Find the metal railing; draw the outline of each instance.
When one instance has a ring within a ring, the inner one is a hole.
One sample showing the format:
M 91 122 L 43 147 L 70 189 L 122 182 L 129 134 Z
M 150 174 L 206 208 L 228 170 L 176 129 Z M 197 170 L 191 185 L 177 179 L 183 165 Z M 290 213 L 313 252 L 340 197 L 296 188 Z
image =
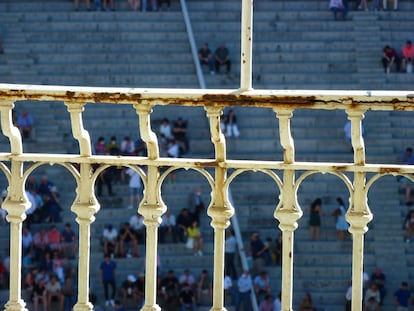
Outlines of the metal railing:
M 10 223 L 10 273 L 14 276 L 10 280 L 10 296 L 5 310 L 25 310 L 25 303 L 21 297 L 21 229 L 29 205 L 23 186 L 27 178 L 34 169 L 45 163 L 60 164 L 72 174 L 77 183 L 76 198 L 71 208 L 76 215 L 79 228 L 78 299 L 74 310 L 89 310 L 93 308 L 88 299 L 90 262 L 90 229 L 100 206 L 95 196 L 94 185 L 100 172 L 110 166 L 125 166 L 134 168 L 143 180 L 144 196 L 139 208 L 146 226 L 146 289 L 144 310 L 158 310 L 156 295 L 157 230 L 166 207 L 161 196 L 161 187 L 169 173 L 181 168 L 192 169 L 200 173 L 208 182 L 211 188 L 211 201 L 207 211 L 212 220 L 211 225 L 214 230 L 214 275 L 213 310 L 223 309 L 224 233 L 235 210 L 228 198 L 229 187 L 235 177 L 246 171 L 259 171 L 271 177 L 280 190 L 280 199 L 274 214 L 283 233 L 282 296 L 282 310 L 292 310 L 294 239 L 297 222 L 303 212 L 297 201 L 297 192 L 300 185 L 307 177 L 320 172 L 333 174 L 341 180 L 349 192 L 349 207 L 346 216 L 353 237 L 352 270 L 353 289 L 352 310 L 362 310 L 362 273 L 364 253 L 364 235 L 372 215 L 367 202 L 367 194 L 373 184 L 384 175 L 404 175 L 411 180 L 414 167 L 409 165 L 379 164 L 366 163 L 364 141 L 361 131 L 361 122 L 367 110 L 414 110 L 413 96 L 406 92 L 297 91 L 187 90 L 66 87 L 11 85 L 0 84 L 1 130 L 10 141 L 10 152 L 0 154 L 1 168 L 9 183 L 7 198 L 2 207 L 8 211 L 7 219 Z M 295 162 L 295 148 L 290 123 L 294 111 L 299 109 L 344 110 L 352 124 L 352 144 L 354 152 L 354 161 L 350 163 Z M 220 117 L 224 108 L 235 105 L 271 108 L 279 122 L 280 143 L 284 151 L 283 161 L 232 160 L 227 158 L 225 137 L 220 129 Z M 20 132 L 12 123 L 12 111 L 17 100 L 63 101 L 70 115 L 73 136 L 79 144 L 79 154 L 41 154 L 24 152 Z M 197 159 L 191 158 L 160 158 L 157 138 L 151 127 L 151 114 L 154 107 L 171 104 L 193 107 L 203 106 L 209 121 L 210 132 L 215 151 L 214 158 Z M 139 121 L 140 135 L 147 144 L 148 157 L 97 156 L 92 154 L 89 133 L 83 128 L 83 112 L 86 105 L 97 102 L 110 105 L 133 105 Z M 101 164 L 95 171 L 91 168 L 97 163 Z M 141 165 L 147 166 L 147 172 L 140 169 Z M 169 167 L 165 172 L 162 168 Z M 210 173 L 214 167 L 214 174 Z M 349 176 L 353 174 L 353 181 Z

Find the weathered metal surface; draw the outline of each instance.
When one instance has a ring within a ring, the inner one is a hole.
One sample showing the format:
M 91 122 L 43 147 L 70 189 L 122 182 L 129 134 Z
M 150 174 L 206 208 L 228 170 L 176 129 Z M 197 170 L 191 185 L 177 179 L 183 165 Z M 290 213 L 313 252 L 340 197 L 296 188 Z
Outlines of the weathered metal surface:
M 203 175 L 211 186 L 212 200 L 207 213 L 212 219 L 211 225 L 214 229 L 214 281 L 213 310 L 223 310 L 224 232 L 235 211 L 228 199 L 228 189 L 235 176 L 247 170 L 264 172 L 274 180 L 280 191 L 280 199 L 273 215 L 279 220 L 283 237 L 282 307 L 284 311 L 292 310 L 294 255 L 294 232 L 303 213 L 297 201 L 297 190 L 301 183 L 310 175 L 321 172 L 336 175 L 343 181 L 349 191 L 350 207 L 346 216 L 351 226 L 349 230 L 353 235 L 353 311 L 361 310 L 362 284 L 361 278 L 364 249 L 364 235 L 372 215 L 367 203 L 367 193 L 376 180 L 385 175 L 414 174 L 414 165 L 374 164 L 366 163 L 364 140 L 362 134 L 361 122 L 366 111 L 399 110 L 414 111 L 414 95 L 409 92 L 319 91 L 197 90 L 103 88 L 36 86 L 0 84 L 1 130 L 10 142 L 10 153 L 0 153 L 0 161 L 10 164 L 0 166 L 9 180 L 9 193 L 3 207 L 9 212 L 8 220 L 11 224 L 11 270 L 16 277 L 10 283 L 10 297 L 5 310 L 25 311 L 25 304 L 21 297 L 21 227 L 29 204 L 23 190 L 25 180 L 31 171 L 40 164 L 59 164 L 71 172 L 77 183 L 77 195 L 72 207 L 79 225 L 79 250 L 78 301 L 75 307 L 76 311 L 93 310 L 89 300 L 89 280 L 83 276 L 90 274 L 89 264 L 90 228 L 100 207 L 94 193 L 94 185 L 100 170 L 112 165 L 134 167 L 144 165 L 148 167 L 147 172 L 139 171 L 145 187 L 144 197 L 139 208 L 147 228 L 146 253 L 146 293 L 144 310 L 159 310 L 156 300 L 157 229 L 166 207 L 162 200 L 161 187 L 167 175 L 177 168 L 195 169 Z M 343 110 L 351 122 L 354 159 L 351 163 L 299 162 L 295 161 L 295 147 L 291 132 L 291 119 L 297 109 Z M 283 148 L 283 161 L 232 160 L 227 158 L 226 141 L 219 124 L 223 108 L 234 105 L 272 108 L 279 121 L 280 144 Z M 31 100 L 49 100 L 66 105 L 71 118 L 72 134 L 79 145 L 80 154 L 37 154 L 24 152 L 20 133 L 10 120 L 15 100 Z M 188 106 L 203 106 L 209 121 L 211 139 L 215 150 L 214 159 L 170 158 L 160 158 L 157 138 L 151 128 L 151 117 L 153 106 L 170 104 Z M 140 135 L 148 146 L 148 157 L 92 155 L 90 135 L 83 125 L 84 107 L 95 103 L 122 104 L 132 105 L 138 115 Z M 93 164 L 101 164 L 100 169 L 93 172 Z M 214 168 L 214 177 L 207 172 L 206 168 Z M 353 173 L 353 181 L 349 180 L 345 172 Z M 160 176 L 160 167 L 170 168 Z M 24 171 L 24 163 L 34 163 Z M 246 78 L 245 87 L 249 90 L 249 82 Z M 79 171 L 73 167 L 75 163 L 79 165 Z M 367 173 L 372 177 L 367 181 Z M 233 173 L 228 177 L 229 170 Z M 296 178 L 298 172 L 302 173 Z

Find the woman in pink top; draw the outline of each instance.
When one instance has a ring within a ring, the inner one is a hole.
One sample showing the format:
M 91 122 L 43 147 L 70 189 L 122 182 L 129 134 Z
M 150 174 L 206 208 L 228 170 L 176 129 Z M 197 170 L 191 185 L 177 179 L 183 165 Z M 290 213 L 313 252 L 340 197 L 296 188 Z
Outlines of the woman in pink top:
M 402 49 L 402 71 L 405 72 L 407 71 L 407 65 L 409 64 L 414 65 L 414 47 L 411 42 L 412 41 L 408 40 Z

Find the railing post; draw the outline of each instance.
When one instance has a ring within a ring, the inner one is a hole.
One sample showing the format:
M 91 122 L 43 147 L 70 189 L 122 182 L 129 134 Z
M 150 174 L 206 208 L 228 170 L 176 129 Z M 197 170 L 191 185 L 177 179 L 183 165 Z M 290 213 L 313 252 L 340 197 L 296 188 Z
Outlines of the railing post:
M 22 261 L 22 223 L 26 217 L 25 211 L 30 207 L 30 203 L 28 201 L 24 192 L 24 181 L 22 177 L 23 163 L 21 162 L 12 162 L 10 184 L 8 188 L 8 194 L 2 208 L 8 212 L 7 219 L 10 223 L 10 282 L 9 287 L 10 291 L 9 296 L 9 300 L 5 306 L 5 311 L 26 311 L 26 304 L 21 297 L 21 287 L 22 281 L 21 277 Z
M 234 213 L 233 207 L 228 205 L 226 198 L 228 194 L 225 191 L 226 169 L 216 166 L 215 171 L 215 184 L 212 193 L 212 201 L 206 212 L 212 219 L 211 225 L 214 229 L 214 269 L 213 276 L 214 280 L 213 285 L 213 302 L 212 311 L 225 310 L 224 305 L 224 268 L 225 246 L 225 230 L 230 224 L 229 220 Z M 211 140 L 215 146 L 216 162 L 224 162 L 226 158 L 226 151 L 223 132 L 222 134 L 220 130 L 220 117 L 223 111 L 218 107 L 205 107 L 210 123 Z
M 273 215 L 280 221 L 279 227 L 282 232 L 282 311 L 288 311 L 292 310 L 293 276 L 294 241 L 294 231 L 298 228 L 297 220 L 301 217 L 303 213 L 297 203 L 295 188 L 295 171 L 290 169 L 285 169 L 282 188 L 280 197 L 281 203 Z M 275 109 L 279 122 L 279 131 L 281 144 L 284 150 L 284 163 L 289 164 L 294 163 L 294 143 L 291 135 L 290 122 L 293 110 L 289 109 L 279 110 Z
M 77 196 L 71 209 L 77 216 L 76 220 L 79 226 L 79 238 L 78 279 L 78 300 L 74 307 L 74 311 L 86 311 L 93 310 L 93 306 L 89 300 L 89 277 L 85 278 L 85 276 L 89 276 L 90 272 L 90 241 L 91 237 L 90 230 L 91 225 L 95 220 L 95 214 L 99 211 L 100 207 L 94 193 L 94 185 L 95 179 L 93 175 L 93 168 L 91 164 L 87 163 L 81 163 L 77 177 Z M 91 157 L 91 142 L 89 133 L 83 127 L 82 113 L 84 110 L 84 103 L 76 102 L 65 102 L 71 119 L 72 133 L 75 138 L 79 142 L 80 156 L 87 157 Z
M 346 219 L 350 224 L 349 230 L 353 236 L 352 267 L 352 311 L 358 311 L 362 309 L 363 289 L 363 269 L 364 247 L 364 235 L 368 230 L 367 224 L 372 220 L 373 216 L 368 206 L 367 200 L 366 177 L 365 172 L 355 172 L 354 176 L 353 191 L 350 198 L 349 208 L 346 214 Z M 354 159 L 355 165 L 365 165 L 365 151 L 362 128 L 362 121 L 364 117 L 364 111 L 358 110 L 347 110 L 348 118 L 351 122 L 352 144 L 354 151 Z
M 147 176 L 146 186 L 143 199 L 139 205 L 138 212 L 143 215 L 146 228 L 146 243 L 145 266 L 145 304 L 142 309 L 146 311 L 157 311 L 162 309 L 156 304 L 158 249 L 157 251 L 158 235 L 158 228 L 161 221 L 161 216 L 167 210 L 161 198 L 161 187 L 159 184 L 159 170 L 157 166 L 149 166 Z M 155 160 L 159 158 L 158 142 L 155 133 L 151 131 L 150 114 L 153 108 L 143 100 L 140 104 L 135 104 L 134 107 L 139 117 L 140 130 L 141 136 L 147 145 L 149 159 Z
M 80 177 L 78 180 L 77 197 L 71 209 L 77 216 L 76 220 L 79 225 L 79 244 L 78 275 L 78 300 L 74 308 L 75 311 L 86 311 L 93 310 L 93 306 L 89 301 L 89 277 L 84 277 L 90 275 L 90 229 L 91 225 L 95 220 L 95 214 L 99 211 L 100 207 L 94 193 L 94 183 L 96 179 L 93 175 L 92 165 L 88 164 L 81 164 L 80 169 Z
M 23 162 L 17 161 L 12 161 L 9 179 L 8 195 L 3 203 L 2 208 L 8 212 L 7 219 L 10 223 L 10 273 L 9 296 L 9 300 L 5 306 L 5 311 L 21 311 L 26 310 L 26 304 L 22 299 L 21 292 L 22 245 L 22 223 L 26 217 L 25 211 L 30 207 L 30 202 L 28 201 L 24 191 Z M 11 149 L 11 155 L 17 155 L 22 154 L 23 150 L 21 136 L 19 130 L 13 125 L 12 118 L 12 110 L 15 104 L 11 101 L 4 101 L 0 101 L 1 117 L 1 128 L 5 136 L 9 138 Z

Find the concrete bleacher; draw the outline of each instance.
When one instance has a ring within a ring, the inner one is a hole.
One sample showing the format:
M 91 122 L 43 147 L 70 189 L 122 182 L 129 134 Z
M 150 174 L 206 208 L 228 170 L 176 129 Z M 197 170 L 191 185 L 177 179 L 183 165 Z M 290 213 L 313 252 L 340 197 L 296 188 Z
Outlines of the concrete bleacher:
M 170 12 L 129 12 L 126 3 L 117 2 L 117 12 L 74 12 L 71 1 L 4 1 L 0 2 L 0 24 L 3 34 L 5 55 L 0 55 L 1 82 L 72 85 L 144 87 L 197 87 L 195 69 L 178 3 L 174 2 Z M 265 1 L 255 2 L 253 41 L 254 87 L 268 89 L 412 89 L 414 75 L 398 74 L 384 75 L 380 62 L 381 49 L 387 43 L 399 48 L 409 35 L 413 38 L 413 3 L 400 0 L 400 12 L 350 12 L 348 22 L 334 22 L 325 1 Z M 294 308 L 306 291 L 311 293 L 318 307 L 333 311 L 343 309 L 343 298 L 351 271 L 352 241 L 337 242 L 332 212 L 336 195 L 347 199 L 345 188 L 336 178 L 320 176 L 310 179 L 300 187 L 299 200 L 304 213 L 295 236 L 296 240 Z M 373 224 L 366 236 L 365 269 L 369 274 L 379 265 L 387 276 L 388 293 L 383 310 L 394 308 L 389 296 L 402 280 L 414 282 L 414 251 L 412 245 L 404 243 L 400 216 L 406 212 L 394 177 L 387 177 L 370 191 L 369 204 L 374 214 Z M 233 62 L 232 77 L 205 75 L 208 88 L 237 88 L 239 83 L 240 61 L 240 1 L 192 1 L 188 4 L 197 46 L 207 41 L 212 49 L 223 42 L 230 48 Z M 353 157 L 342 131 L 346 118 L 344 112 L 312 111 L 296 111 L 292 121 L 292 132 L 296 145 L 296 160 L 335 161 L 351 162 Z M 245 173 L 236 178 L 232 190 L 236 211 L 247 244 L 251 230 L 260 229 L 263 238 L 277 235 L 276 220 L 272 219 L 279 193 L 274 183 L 259 173 Z M 278 123 L 274 112 L 269 109 L 235 107 L 242 136 L 227 141 L 228 159 L 263 159 L 282 160 L 283 153 L 279 144 Z M 399 112 L 368 112 L 365 119 L 367 158 L 370 163 L 395 162 L 413 134 L 410 115 Z M 36 140 L 24 144 L 25 152 L 76 152 L 76 145 L 70 132 L 70 124 L 66 107 L 60 103 L 17 103 L 17 111 L 23 106 L 30 109 L 36 120 Z M 136 113 L 130 106 L 115 107 L 97 104 L 85 107 L 85 125 L 94 141 L 100 134 L 108 138 L 115 134 L 119 142 L 125 134 L 138 139 L 138 125 Z M 207 216 L 203 216 L 203 231 L 206 241 L 203 257 L 195 257 L 182 245 L 165 244 L 158 246 L 164 271 L 172 267 L 178 275 L 188 265 L 196 275 L 206 266 L 212 272 L 212 233 Z M 165 116 L 173 120 L 180 115 L 189 120 L 191 156 L 210 156 L 214 151 L 209 136 L 208 123 L 202 108 L 190 110 L 173 107 L 154 107 L 154 127 Z M 93 226 L 92 266 L 96 267 L 103 258 L 99 238 L 105 224 L 124 221 L 128 195 L 126 184 L 114 185 L 116 199 L 103 196 L 100 200 L 102 207 Z M 206 203 L 209 199 L 209 188 L 196 172 L 178 172 L 176 183 L 163 185 L 163 198 L 174 214 L 178 212 L 195 186 L 201 183 Z M 325 213 L 320 242 L 308 241 L 307 207 L 312 199 L 322 196 Z M 74 184 L 64 185 L 61 173 L 65 170 L 47 166 L 35 172 L 40 175 L 46 172 L 61 190 L 65 204 L 64 219 L 74 222 L 74 216 L 69 209 L 73 200 Z M 143 270 L 143 257 L 120 260 L 120 279 Z M 269 267 L 274 295 L 280 290 L 280 267 Z M 0 227 L 3 245 L 7 244 L 8 226 Z M 98 269 L 91 269 L 91 284 L 97 284 Z M 102 301 L 102 288 L 94 286 L 94 290 Z M 144 255 L 142 244 L 139 251 Z

